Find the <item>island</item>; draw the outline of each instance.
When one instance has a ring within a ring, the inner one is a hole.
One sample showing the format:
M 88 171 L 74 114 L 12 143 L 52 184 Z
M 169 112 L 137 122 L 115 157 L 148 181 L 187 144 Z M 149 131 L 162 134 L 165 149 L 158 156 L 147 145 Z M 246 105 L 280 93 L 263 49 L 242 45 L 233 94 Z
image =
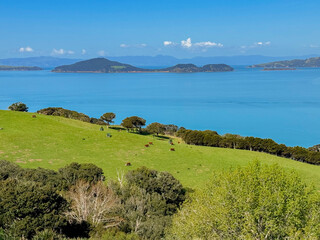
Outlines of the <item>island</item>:
M 296 70 L 296 68 L 292 68 L 286 67 L 284 68 L 265 68 L 261 70 L 264 71 L 283 71 L 292 70 Z
M 172 67 L 165 68 L 161 69 L 148 69 L 136 67 L 131 65 L 109 60 L 105 58 L 95 58 L 91 59 L 74 63 L 74 64 L 59 66 L 53 69 L 52 72 L 63 73 L 130 73 L 153 72 L 163 72 L 182 73 L 205 72 L 220 72 L 233 71 L 233 68 L 225 64 L 209 64 L 202 67 L 198 67 L 193 64 L 178 64 Z
M 285 68 L 305 68 L 307 67 L 316 68 L 320 67 L 320 57 L 312 57 L 314 58 L 303 59 L 287 60 L 283 61 L 279 61 L 267 63 L 259 64 L 248 66 L 250 68 L 281 68 L 281 70 L 285 70 Z M 290 70 L 294 70 L 292 69 L 287 69 Z
M 35 67 L 21 66 L 10 66 L 0 65 L 0 71 L 36 71 L 43 70 L 43 69 L 39 67 Z

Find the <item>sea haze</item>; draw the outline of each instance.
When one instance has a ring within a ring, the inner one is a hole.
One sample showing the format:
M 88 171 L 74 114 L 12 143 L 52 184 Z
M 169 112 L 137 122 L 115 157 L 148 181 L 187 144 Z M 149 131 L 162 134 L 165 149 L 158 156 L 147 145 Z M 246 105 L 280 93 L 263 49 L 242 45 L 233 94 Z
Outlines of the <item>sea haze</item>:
M 155 121 L 168 124 L 174 124 L 188 128 L 203 130 L 207 129 L 216 130 L 220 134 L 229 133 L 273 139 L 279 143 L 284 143 L 291 146 L 299 145 L 306 147 L 320 143 L 320 69 L 298 69 L 294 71 L 261 71 L 257 69 L 247 69 L 243 67 L 235 67 L 235 72 L 213 73 L 125 73 L 105 74 L 83 73 L 53 73 L 49 71 L 19 72 L 0 72 L 0 109 L 6 109 L 13 102 L 21 101 L 27 104 L 31 112 L 47 107 L 61 107 L 85 113 L 93 117 L 98 117 L 105 112 L 116 112 L 116 124 L 120 124 L 122 119 L 129 116 L 136 115 L 143 117 L 150 123 Z

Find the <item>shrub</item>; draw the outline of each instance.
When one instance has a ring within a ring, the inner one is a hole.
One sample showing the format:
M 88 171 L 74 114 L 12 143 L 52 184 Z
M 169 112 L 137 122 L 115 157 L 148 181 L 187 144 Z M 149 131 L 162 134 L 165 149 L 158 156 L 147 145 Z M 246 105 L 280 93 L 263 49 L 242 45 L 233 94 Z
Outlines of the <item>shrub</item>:
M 71 163 L 71 164 L 59 169 L 59 174 L 66 180 L 69 185 L 75 185 L 78 180 L 83 180 L 90 183 L 96 183 L 101 180 L 104 180 L 103 170 L 95 165 L 90 163 L 88 164 Z
M 275 165 L 273 166 L 262 166 L 256 162 L 247 167 L 227 172 L 215 174 L 214 177 L 205 189 L 197 192 L 192 196 L 191 200 L 184 204 L 181 211 L 174 218 L 172 227 L 168 234 L 168 239 L 320 239 L 320 201 L 319 194 L 312 188 L 308 188 L 294 172 L 288 172 Z
M 24 237 L 29 239 L 38 232 L 48 229 L 59 231 L 67 222 L 64 216 L 64 212 L 67 210 L 68 204 L 66 200 L 58 194 L 51 188 L 47 186 L 41 186 L 33 182 L 22 182 L 12 179 L 8 179 L 4 181 L 0 181 L 0 228 L 2 228 L 9 232 L 13 237 L 17 238 Z
M 14 103 L 8 107 L 9 110 L 14 111 L 28 112 L 28 107 L 26 106 L 27 105 L 21 102 L 16 102 L 18 103 Z
M 121 230 L 127 233 L 136 233 L 143 239 L 160 239 L 164 237 L 164 229 L 170 225 L 172 216 L 177 210 L 181 204 L 185 199 L 185 191 L 179 181 L 175 179 L 172 175 L 166 172 L 160 172 L 143 167 L 136 170 L 130 171 L 125 175 L 125 184 L 121 183 L 113 183 L 113 189 L 121 199 L 122 205 L 119 211 L 124 220 L 120 227 Z

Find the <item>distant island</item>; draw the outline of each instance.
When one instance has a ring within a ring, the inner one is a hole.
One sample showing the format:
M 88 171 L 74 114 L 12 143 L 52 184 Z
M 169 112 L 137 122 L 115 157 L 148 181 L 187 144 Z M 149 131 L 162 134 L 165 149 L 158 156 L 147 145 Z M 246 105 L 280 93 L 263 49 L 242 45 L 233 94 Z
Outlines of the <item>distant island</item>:
M 249 66 L 249 68 L 295 68 L 312 67 L 316 68 L 320 67 L 320 57 L 312 57 L 314 58 L 303 59 L 305 60 L 300 59 L 281 61 L 279 61 L 261 64 L 253 65 Z
M 21 66 L 8 66 L 0 65 L 0 71 L 38 71 L 43 69 L 39 67 L 35 67 Z
M 296 70 L 296 68 L 291 68 L 287 67 L 283 68 L 277 68 L 279 67 L 275 68 L 265 68 L 261 70 L 264 71 L 281 71 L 292 70 Z
M 105 58 L 95 58 L 91 59 L 74 63 L 75 64 L 59 66 L 53 69 L 52 72 L 65 73 L 127 73 L 150 72 L 165 72 L 182 73 L 205 72 L 220 72 L 233 71 L 233 68 L 225 64 L 209 64 L 202 67 L 198 67 L 193 64 L 178 64 L 172 67 L 165 68 L 161 69 L 150 69 L 140 68 L 127 64 L 122 63 L 115 61 L 111 61 Z

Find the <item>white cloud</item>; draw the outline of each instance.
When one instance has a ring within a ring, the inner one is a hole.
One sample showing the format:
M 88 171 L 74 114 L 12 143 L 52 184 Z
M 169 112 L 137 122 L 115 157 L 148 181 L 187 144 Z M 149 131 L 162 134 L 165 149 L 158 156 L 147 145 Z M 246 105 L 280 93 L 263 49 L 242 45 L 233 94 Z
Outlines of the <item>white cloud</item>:
M 314 44 L 310 44 L 309 47 L 312 48 L 319 48 L 319 45 Z
M 147 47 L 147 44 L 144 43 L 131 45 L 127 44 L 123 44 L 125 43 L 119 45 L 121 46 L 119 47 L 124 48 L 134 47 L 137 48 L 142 48 Z
M 86 52 L 86 49 L 82 49 L 81 52 L 82 55 L 86 54 L 87 50 Z
M 217 43 L 208 41 L 206 42 L 198 42 L 194 44 L 195 46 L 202 47 L 223 47 L 223 44 L 219 43 Z
M 165 46 L 173 45 L 174 43 L 171 41 L 164 41 L 163 44 Z
M 189 48 L 193 46 L 192 45 L 191 38 L 186 39 L 188 40 L 182 40 L 181 42 L 181 46 L 185 48 Z
M 28 47 L 23 47 L 19 48 L 19 52 L 33 52 L 34 51 L 31 47 L 27 46 Z
M 256 42 L 255 41 L 254 46 L 267 46 L 271 45 L 271 42 L 269 42 L 271 41 L 263 42 L 259 41 L 261 42 Z
M 66 53 L 67 52 L 63 49 L 55 49 L 55 47 L 52 51 L 52 55 L 62 55 Z
M 99 56 L 105 56 L 105 51 L 104 50 L 100 50 L 98 53 Z
M 71 50 L 65 50 L 61 48 L 62 49 L 55 49 L 55 47 L 52 51 L 51 55 L 62 55 L 67 54 L 71 55 L 76 53 L 75 52 Z

